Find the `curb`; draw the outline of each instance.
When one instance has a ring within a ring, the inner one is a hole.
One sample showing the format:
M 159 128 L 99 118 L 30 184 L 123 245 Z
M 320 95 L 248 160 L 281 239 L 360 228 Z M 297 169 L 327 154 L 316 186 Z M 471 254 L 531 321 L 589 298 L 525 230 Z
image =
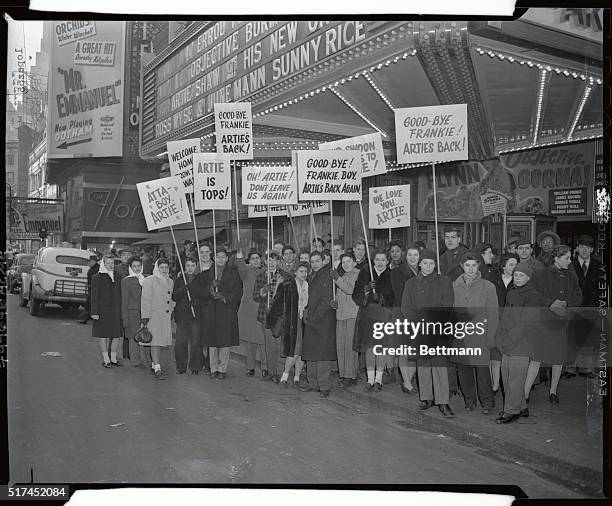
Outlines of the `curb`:
M 530 469 L 540 476 L 592 497 L 602 497 L 603 472 L 575 464 L 550 454 L 541 452 L 531 447 L 479 431 L 473 431 L 462 423 L 457 423 L 457 419 L 448 419 L 432 415 L 420 410 L 389 401 L 374 394 L 367 394 L 348 389 L 334 388 L 331 393 L 342 399 L 349 400 L 403 419 L 402 424 L 432 433 L 437 433 L 477 447 L 496 459 L 511 462 Z

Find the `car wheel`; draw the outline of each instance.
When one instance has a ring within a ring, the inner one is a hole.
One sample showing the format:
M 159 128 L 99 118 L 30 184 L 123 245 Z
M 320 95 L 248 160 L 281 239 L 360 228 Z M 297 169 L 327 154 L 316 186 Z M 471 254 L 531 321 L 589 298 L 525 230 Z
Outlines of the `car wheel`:
M 29 311 L 32 316 L 38 316 L 40 309 L 41 305 L 41 301 L 33 296 L 32 291 L 30 291 L 29 307 Z
M 28 303 L 28 299 L 24 298 L 23 293 L 23 286 L 22 286 L 19 291 L 19 303 L 20 307 L 27 307 Z

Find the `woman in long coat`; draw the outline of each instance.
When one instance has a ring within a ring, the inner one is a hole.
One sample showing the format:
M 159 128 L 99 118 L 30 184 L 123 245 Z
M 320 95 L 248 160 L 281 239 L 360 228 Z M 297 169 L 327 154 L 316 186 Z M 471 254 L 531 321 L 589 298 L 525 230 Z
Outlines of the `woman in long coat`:
M 495 286 L 498 299 L 498 305 L 501 310 L 506 304 L 507 295 L 514 287 L 513 276 L 513 272 L 520 260 L 517 254 L 511 253 L 504 253 L 501 257 L 498 270 L 496 275 L 492 281 Z M 490 349 L 492 387 L 494 392 L 498 392 L 500 379 L 502 355 L 497 347 Z
M 107 255 L 102 258 L 99 271 L 92 277 L 91 302 L 91 316 L 93 320 L 92 336 L 99 338 L 99 348 L 103 358 L 103 367 L 109 368 L 122 365 L 117 359 L 117 350 L 123 335 L 121 325 L 121 285 L 114 272 L 114 259 Z M 110 358 L 109 355 L 109 344 L 110 346 Z
M 129 356 L 132 366 L 137 367 L 146 367 L 150 366 L 151 362 L 150 356 L 146 348 L 139 346 L 134 339 L 135 335 L 141 327 L 141 306 L 142 284 L 144 283 L 145 277 L 142 272 L 143 268 L 142 259 L 133 256 L 128 262 L 129 270 L 129 275 L 121 280 L 121 315 L 125 338 L 129 341 Z
M 534 272 L 532 280 L 533 287 L 545 300 L 545 305 L 550 308 L 546 320 L 542 322 L 542 330 L 534 343 L 534 349 L 532 359 L 528 370 L 525 391 L 529 392 L 538 373 L 541 362 L 552 364 L 552 372 L 549 399 L 551 403 L 558 403 L 557 388 L 564 363 L 571 363 L 576 359 L 570 345 L 568 333 L 569 315 L 568 308 L 581 306 L 582 295 L 577 276 L 573 269 L 569 269 L 571 262 L 571 250 L 567 245 L 554 246 L 553 253 L 554 264 Z
M 374 355 L 373 347 L 381 342 L 373 338 L 373 323 L 380 322 L 382 317 L 386 323 L 392 319 L 392 309 L 394 302 L 394 294 L 391 279 L 391 272 L 388 266 L 388 259 L 386 254 L 383 250 L 379 250 L 374 253 L 374 264 L 372 268 L 373 281 L 371 281 L 370 272 L 367 268 L 362 269 L 357 279 L 353 293 L 353 299 L 360 309 L 357 317 L 354 344 L 354 350 L 365 354 L 367 373 L 367 383 L 364 390 L 368 392 L 382 390 L 382 379 L 385 366 L 392 363 L 391 357 Z M 391 337 L 390 339 L 385 338 L 383 345 L 387 346 L 395 339 Z
M 331 305 L 333 285 L 329 265 L 323 266 L 323 253 L 315 251 L 310 254 L 312 272 L 308 281 L 308 299 L 307 314 L 302 351 L 302 360 L 307 361 L 308 386 L 301 387 L 302 390 L 319 390 L 322 397 L 328 397 L 331 389 L 331 371 L 332 361 L 336 360 L 336 341 L 335 337 L 336 321 L 335 311 Z
M 234 264 L 242 281 L 243 287 L 243 294 L 238 313 L 239 331 L 239 336 L 246 349 L 246 376 L 254 376 L 257 350 L 259 349 L 260 362 L 262 371 L 267 370 L 267 365 L 265 349 L 264 347 L 265 343 L 262 327 L 257 318 L 259 304 L 253 300 L 252 294 L 257 276 L 263 269 L 261 265 L 261 257 L 257 251 L 251 251 L 248 256 L 248 264 L 245 262 L 243 254 L 240 250 L 236 255 Z
M 449 321 L 453 318 L 450 313 L 454 305 L 454 292 L 450 278 L 440 275 L 435 271 L 436 253 L 430 250 L 424 249 L 420 255 L 420 273 L 406 282 L 402 298 L 401 309 L 403 317 L 415 322 L 422 320 L 435 322 Z M 419 409 L 425 410 L 437 405 L 444 416 L 454 416 L 449 404 L 449 383 L 447 367 L 448 363 L 444 357 L 435 356 L 434 358 L 417 356 L 417 371 L 419 383 L 419 394 L 421 401 Z M 441 336 L 429 335 L 425 336 L 415 336 L 414 345 L 418 348 L 418 343 L 433 345 L 445 342 Z
M 410 279 L 418 274 L 419 270 L 418 264 L 419 264 L 420 251 L 419 246 L 414 244 L 407 247 L 406 252 L 406 262 L 399 264 L 396 268 L 392 268 L 390 273 L 394 299 L 392 310 L 391 321 L 402 318 L 401 311 L 401 302 L 405 283 Z M 403 384 L 401 386 L 402 392 L 409 394 L 413 392 L 412 380 L 416 372 L 416 361 L 403 354 L 398 357 L 398 364 L 402 377 Z M 390 346 L 399 346 L 406 344 L 406 340 L 396 337 L 387 340 Z
M 168 347 L 172 345 L 171 317 L 175 304 L 172 299 L 173 281 L 169 276 L 170 264 L 169 260 L 165 258 L 159 258 L 156 262 L 153 271 L 153 275 L 145 278 L 142 288 L 141 307 L 141 313 L 142 323 L 147 326 L 153 336 L 151 343 L 140 343 L 140 345 L 150 347 L 153 373 L 157 379 L 165 379 L 161 369 L 160 358 L 161 347 Z
M 293 386 L 299 387 L 300 376 L 304 363 L 301 358 L 304 329 L 304 314 L 308 301 L 308 283 L 306 279 L 308 275 L 308 264 L 301 262 L 296 266 L 294 279 L 284 281 L 277 291 L 269 310 L 266 323 L 270 329 L 274 329 L 280 319 L 283 323 L 280 336 L 281 342 L 281 357 L 285 358 L 284 370 L 279 383 L 279 387 L 287 389 L 290 370 L 295 366 Z
M 209 347 L 211 377 L 224 380 L 230 354 L 230 347 L 239 345 L 238 310 L 243 293 L 241 280 L 236 269 L 227 265 L 227 254 L 223 249 L 216 252 L 217 278 L 210 284 L 210 296 L 205 312 L 206 316 L 205 323 L 206 328 L 203 334 L 203 345 Z

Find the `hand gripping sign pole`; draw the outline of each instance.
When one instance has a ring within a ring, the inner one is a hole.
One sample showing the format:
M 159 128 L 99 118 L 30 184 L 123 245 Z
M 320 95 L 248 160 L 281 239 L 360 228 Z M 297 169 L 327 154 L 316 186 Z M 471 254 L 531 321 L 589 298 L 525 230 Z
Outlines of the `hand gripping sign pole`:
M 439 241 L 438 221 L 437 202 L 436 174 L 435 169 L 435 163 L 432 163 L 433 186 L 434 206 L 435 235 L 436 255 L 437 260 L 436 265 L 438 274 L 441 274 L 440 267 Z
M 333 255 L 334 235 L 334 230 L 333 223 L 334 219 L 333 214 L 333 201 L 331 200 L 329 201 L 330 211 L 330 225 L 331 247 L 331 268 L 333 271 Z M 334 302 L 336 299 L 335 282 L 332 280 L 332 295 Z
M 366 251 L 366 257 L 370 275 L 371 281 L 375 281 L 374 280 L 370 258 L 369 250 L 368 245 L 368 241 L 366 227 L 364 218 L 364 214 L 362 204 L 362 200 L 358 201 L 360 212 L 361 221 L 364 235 L 364 239 Z
M 171 225 L 169 226 L 174 244 L 176 250 L 180 268 L 182 276 L 185 286 L 189 302 L 192 315 L 194 318 L 196 317 L 192 303 L 191 295 L 188 286 L 180 254 L 173 229 Z

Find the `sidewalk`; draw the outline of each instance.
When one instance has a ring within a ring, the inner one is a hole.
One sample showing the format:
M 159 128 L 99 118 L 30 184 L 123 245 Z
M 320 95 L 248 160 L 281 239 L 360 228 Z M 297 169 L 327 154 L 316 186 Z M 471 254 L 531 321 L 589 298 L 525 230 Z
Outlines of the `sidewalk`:
M 587 378 L 578 376 L 570 379 L 562 379 L 558 388 L 560 403 L 555 405 L 548 401 L 548 386 L 542 383 L 532 391 L 529 408 L 530 416 L 508 425 L 499 425 L 494 421 L 503 404 L 501 393 L 497 393 L 495 414 L 483 415 L 479 408 L 471 412 L 465 411 L 462 394 L 451 397 L 450 403 L 456 418 L 445 418 L 436 407 L 423 411 L 418 409 L 419 399 L 417 394 L 403 394 L 398 383 L 385 384 L 380 393 L 367 393 L 363 391 L 364 382 L 360 381 L 354 386 L 347 389 L 334 387 L 330 396 L 350 401 L 369 409 L 379 410 L 404 419 L 399 423 L 476 446 L 490 456 L 531 469 L 536 473 L 576 491 L 591 496 L 601 496 L 603 477 L 602 471 L 603 453 L 603 409 L 599 408 L 601 398 L 595 397 L 587 411 Z M 232 360 L 244 364 L 244 358 L 240 355 L 232 353 Z M 274 384 L 268 383 L 271 389 L 276 388 Z

